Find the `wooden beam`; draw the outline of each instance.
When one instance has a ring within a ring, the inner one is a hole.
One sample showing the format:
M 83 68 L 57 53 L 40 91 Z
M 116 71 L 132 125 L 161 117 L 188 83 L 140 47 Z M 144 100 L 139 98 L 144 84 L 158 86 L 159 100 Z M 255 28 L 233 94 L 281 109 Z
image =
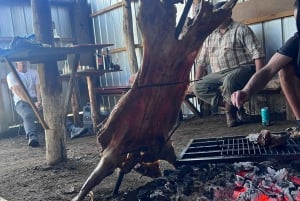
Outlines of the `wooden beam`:
M 131 4 L 131 0 L 123 0 L 123 28 L 125 39 L 127 46 L 127 50 L 129 62 L 129 66 L 131 74 L 133 74 L 137 72 L 138 70 L 138 64 L 135 50 L 134 37 L 133 28 L 132 15 Z
M 63 5 L 67 6 L 73 4 L 74 4 L 74 0 L 50 0 L 50 4 L 53 5 Z M 21 3 L 25 3 L 30 4 L 30 0 L 9 0 L 11 1 L 4 0 L 0 0 L 0 4 L 7 4 L 16 3 L 20 4 Z
M 121 48 L 110 49 L 110 53 L 113 54 L 121 52 L 127 51 L 127 47 L 119 47 Z M 135 44 L 134 47 L 137 48 L 143 48 L 143 45 L 141 44 Z M 102 54 L 105 54 L 105 52 L 104 50 Z
M 65 98 L 63 108 L 62 107 L 63 113 L 63 117 L 66 117 L 67 115 L 67 110 L 69 103 L 71 99 L 73 88 L 75 80 L 75 76 L 77 71 L 77 68 L 79 64 L 80 58 L 80 54 L 75 54 L 75 56 L 74 60 L 69 59 L 69 63 L 71 63 L 72 70 L 71 73 Z
M 119 3 L 114 4 L 105 8 L 95 12 L 90 15 L 90 17 L 94 17 L 100 15 L 101 15 L 115 9 L 119 8 L 123 6 L 123 2 L 119 2 Z
M 296 0 L 283 0 L 285 1 L 279 0 L 250 0 L 252 1 L 248 1 L 237 4 L 234 8 L 232 12 L 233 12 L 232 16 L 234 20 L 241 22 L 244 22 L 248 24 L 261 22 L 266 20 L 270 20 L 279 18 L 293 15 L 293 5 L 295 1 Z
M 38 47 L 40 46 L 34 47 L 29 47 L 25 49 L 19 48 L 16 49 L 12 51 L 11 50 L 7 50 L 1 55 L 4 56 L 9 60 L 12 61 L 30 61 L 32 64 L 32 59 L 33 57 L 36 62 L 36 58 L 41 58 L 37 60 L 41 63 L 49 61 L 56 61 L 58 57 L 59 58 L 63 57 L 63 60 L 65 60 L 65 57 L 70 54 L 80 54 L 88 52 L 93 52 L 93 51 L 101 49 L 105 47 L 111 46 L 114 44 L 86 44 L 82 45 L 76 45 L 72 47 Z M 42 58 L 42 57 L 46 57 L 47 58 Z M 54 68 L 54 65 L 51 67 Z
M 91 21 L 89 14 L 90 12 L 86 1 L 76 1 L 76 2 L 72 8 L 73 16 L 73 18 L 72 23 L 73 21 L 74 37 L 75 39 L 77 44 L 90 44 L 93 42 L 91 30 L 93 29 Z M 86 66 L 95 66 L 96 62 L 96 59 L 94 55 L 94 52 L 87 52 L 85 53 L 80 55 L 80 64 Z
M 74 38 L 66 37 L 62 37 L 58 39 L 60 40 L 60 41 L 64 43 L 74 43 L 75 41 L 75 39 Z M 12 41 L 14 37 L 8 37 L 10 36 L 6 37 L 0 37 L 0 41 L 3 41 L 8 42 Z
M 93 126 L 93 130 L 96 134 L 97 130 L 97 125 L 101 122 L 99 121 L 100 119 L 99 112 L 97 101 L 95 95 L 95 91 L 93 81 L 94 83 L 92 76 L 87 76 L 86 78 L 87 82 L 89 97 L 90 101 L 91 111 Z
M 291 10 L 289 11 L 284 11 L 279 13 L 268 15 L 270 16 L 265 16 L 249 19 L 242 21 L 244 24 L 250 25 L 248 24 L 253 24 L 263 22 L 272 20 L 281 18 L 293 16 L 293 11 Z
M 38 65 L 38 69 L 40 81 L 41 93 L 43 100 L 43 111 L 45 120 L 48 124 L 49 128 L 45 130 L 46 152 L 46 158 L 48 165 L 54 165 L 58 163 L 67 159 L 67 154 L 65 142 L 66 140 L 65 133 L 62 110 L 57 108 L 61 108 L 62 104 L 61 98 L 62 92 L 62 85 L 59 81 L 59 73 L 57 64 L 57 60 L 50 60 Z M 31 5 L 33 17 L 33 29 L 38 41 L 42 42 L 47 44 L 54 45 L 54 41 L 52 29 L 52 23 L 51 10 L 49 0 L 39 1 L 41 0 L 31 0 Z

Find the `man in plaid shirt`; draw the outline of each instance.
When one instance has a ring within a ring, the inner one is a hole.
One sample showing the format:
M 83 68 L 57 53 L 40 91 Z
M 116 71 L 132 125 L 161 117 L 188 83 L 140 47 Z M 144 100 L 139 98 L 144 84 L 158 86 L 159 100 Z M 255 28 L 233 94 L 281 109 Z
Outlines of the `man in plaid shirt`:
M 245 25 L 232 20 L 231 16 L 228 16 L 220 26 L 209 35 L 203 44 L 197 58 L 195 80 L 199 80 L 189 87 L 189 91 L 193 91 L 196 96 L 205 102 L 209 104 L 214 108 L 221 106 L 225 107 L 226 118 L 228 127 L 238 126 L 238 122 L 244 122 L 247 116 L 242 106 L 240 110 L 231 103 L 231 94 L 235 91 L 242 89 L 254 73 L 263 67 L 264 63 L 264 52 L 261 44 L 251 29 Z M 214 7 L 214 9 L 218 9 L 227 2 L 218 2 Z M 207 66 L 210 66 L 212 73 L 204 76 L 207 71 Z

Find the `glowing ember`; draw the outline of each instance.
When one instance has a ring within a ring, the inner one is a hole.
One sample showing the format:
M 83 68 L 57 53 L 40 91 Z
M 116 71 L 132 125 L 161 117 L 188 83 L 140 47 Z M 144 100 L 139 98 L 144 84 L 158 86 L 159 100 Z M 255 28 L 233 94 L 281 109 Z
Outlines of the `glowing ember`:
M 116 201 L 131 201 L 139 200 L 156 201 L 161 200 L 165 201 L 182 200 L 209 201 L 300 201 L 300 178 L 298 178 L 300 166 L 294 166 L 300 163 L 289 162 L 291 164 L 278 163 L 269 161 L 265 161 L 260 163 L 250 162 L 245 162 L 230 164 L 202 164 L 191 166 L 181 166 L 174 170 L 164 170 L 163 176 L 148 183 L 132 192 L 127 192 L 111 200 Z
M 284 168 L 277 171 L 270 167 L 264 168 L 260 168 L 256 166 L 252 163 L 246 162 L 248 163 L 236 163 L 235 167 L 238 171 L 236 177 L 236 188 L 233 195 L 233 199 L 240 201 L 299 201 L 300 195 L 300 186 L 299 188 L 300 179 L 297 177 L 292 175 Z

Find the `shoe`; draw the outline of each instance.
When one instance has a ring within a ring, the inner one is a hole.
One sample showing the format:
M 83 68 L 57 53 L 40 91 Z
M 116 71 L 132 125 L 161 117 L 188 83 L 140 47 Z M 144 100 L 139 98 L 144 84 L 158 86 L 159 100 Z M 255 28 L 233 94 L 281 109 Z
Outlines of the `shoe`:
M 240 108 L 237 112 L 237 119 L 241 122 L 249 122 L 253 121 L 252 116 L 247 114 L 246 113 L 244 108 Z
M 39 145 L 39 143 L 37 139 L 35 138 L 29 138 L 28 142 L 28 146 L 34 147 L 38 147 Z
M 234 106 L 230 104 L 226 103 L 225 105 L 225 109 L 226 121 L 228 127 L 234 127 L 238 125 L 237 116 L 237 108 Z
M 234 127 L 238 125 L 238 122 L 236 118 L 236 115 L 235 115 L 231 113 L 227 112 L 225 113 L 226 115 L 226 122 L 228 127 Z
M 73 127 L 71 131 L 70 138 L 73 139 L 78 137 L 88 132 L 88 128 L 74 127 Z

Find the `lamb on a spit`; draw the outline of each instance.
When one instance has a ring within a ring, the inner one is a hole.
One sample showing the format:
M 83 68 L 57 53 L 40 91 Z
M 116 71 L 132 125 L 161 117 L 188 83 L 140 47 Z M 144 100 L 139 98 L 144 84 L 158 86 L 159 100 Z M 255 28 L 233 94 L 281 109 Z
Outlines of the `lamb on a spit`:
M 176 161 L 176 155 L 170 140 L 170 133 L 177 121 L 181 105 L 184 99 L 187 88 L 189 84 L 189 74 L 198 51 L 207 36 L 229 15 L 237 0 L 230 0 L 224 5 L 224 9 L 213 11 L 213 6 L 207 1 L 202 0 L 201 7 L 191 23 L 184 28 L 185 32 L 180 34 L 180 40 L 175 37 L 176 21 L 176 6 L 161 0 L 140 0 L 140 6 L 138 18 L 139 25 L 143 40 L 143 61 L 140 69 L 137 74 L 131 89 L 119 100 L 102 128 L 98 133 L 98 141 L 102 148 L 100 161 L 97 166 L 88 178 L 78 194 L 72 201 L 82 201 L 87 194 L 106 177 L 114 172 L 115 168 L 119 168 L 123 173 L 127 173 L 135 167 L 140 172 L 149 176 L 159 176 L 159 171 L 158 160 L 165 160 L 174 165 Z M 139 167 L 135 166 L 140 163 Z

